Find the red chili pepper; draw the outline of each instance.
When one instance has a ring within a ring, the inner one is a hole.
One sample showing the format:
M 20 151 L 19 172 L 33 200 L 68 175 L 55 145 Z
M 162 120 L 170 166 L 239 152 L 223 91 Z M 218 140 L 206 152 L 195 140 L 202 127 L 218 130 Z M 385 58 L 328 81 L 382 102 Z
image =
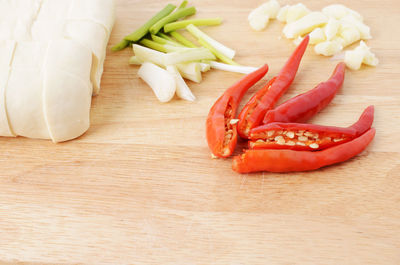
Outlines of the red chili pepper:
M 345 65 L 342 61 L 336 67 L 331 77 L 325 82 L 321 83 L 313 89 L 307 92 L 292 98 L 276 108 L 267 112 L 263 121 L 264 124 L 274 122 L 304 122 L 308 120 L 322 109 L 326 107 L 332 100 L 343 83 L 345 74 Z
M 295 77 L 302 57 L 305 51 L 309 41 L 309 36 L 307 35 L 302 42 L 298 45 L 296 49 L 288 60 L 283 68 L 278 75 L 278 76 L 271 80 L 251 98 L 249 102 L 245 106 L 239 115 L 238 129 L 239 135 L 246 140 L 251 129 L 261 124 L 266 112 L 274 107 L 275 104 L 292 83 Z
M 234 158 L 232 168 L 239 173 L 246 173 L 262 171 L 279 172 L 307 171 L 317 169 L 326 166 L 345 161 L 355 156 L 363 151 L 369 144 L 375 136 L 375 129 L 371 128 L 363 135 L 349 142 L 320 151 L 315 152 L 307 151 L 281 150 L 274 149 L 270 150 L 263 149 L 261 150 L 247 150 L 245 153 Z
M 357 122 L 350 127 L 344 128 L 311 124 L 291 123 L 286 123 L 276 122 L 257 127 L 251 130 L 250 134 L 249 149 L 286 149 L 302 151 L 314 151 L 321 150 L 350 141 L 366 132 L 372 125 L 374 117 L 374 106 L 370 106 L 364 110 L 364 111 Z
M 209 147 L 214 155 L 218 157 L 229 157 L 233 152 L 237 142 L 237 133 L 236 124 L 231 124 L 231 120 L 235 117 L 238 106 L 245 92 L 264 76 L 268 71 L 268 65 L 264 65 L 264 66 L 242 78 L 239 82 L 228 88 L 220 98 L 215 102 L 208 115 L 206 123 L 206 136 Z

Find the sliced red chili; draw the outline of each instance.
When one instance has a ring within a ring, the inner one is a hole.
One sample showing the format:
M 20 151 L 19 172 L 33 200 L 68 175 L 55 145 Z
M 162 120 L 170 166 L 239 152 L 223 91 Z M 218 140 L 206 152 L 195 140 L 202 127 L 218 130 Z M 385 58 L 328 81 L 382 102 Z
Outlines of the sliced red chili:
M 239 116 L 238 129 L 239 135 L 246 140 L 251 129 L 261 124 L 266 112 L 274 107 L 276 103 L 282 95 L 286 91 L 293 81 L 295 77 L 302 57 L 305 51 L 309 41 L 309 36 L 307 35 L 301 43 L 297 47 L 280 72 L 277 77 L 268 82 L 263 88 L 256 93 L 244 107 Z
M 214 155 L 218 157 L 229 157 L 233 152 L 237 142 L 237 131 L 236 124 L 231 122 L 235 117 L 238 106 L 242 98 L 246 91 L 263 77 L 268 71 L 268 65 L 264 65 L 264 66 L 242 78 L 241 80 L 226 90 L 222 96 L 215 102 L 208 115 L 206 123 L 206 136 L 209 147 Z
M 336 67 L 331 77 L 326 82 L 322 82 L 313 89 L 307 92 L 290 99 L 276 108 L 267 112 L 263 121 L 264 124 L 274 122 L 303 122 L 307 121 L 330 103 L 343 83 L 345 74 L 345 65 L 342 61 Z
M 249 149 L 286 149 L 304 151 L 314 151 L 321 150 L 350 141 L 366 132 L 372 125 L 374 117 L 374 106 L 370 106 L 364 110 L 358 121 L 351 126 L 346 128 L 311 124 L 293 123 L 288 123 L 276 122 L 257 127 L 251 130 L 250 134 Z
M 234 157 L 232 169 L 240 173 L 246 173 L 263 171 L 278 172 L 308 171 L 317 169 L 326 166 L 346 161 L 360 153 L 366 148 L 375 136 L 375 129 L 371 128 L 365 133 L 349 142 L 320 151 L 315 152 L 307 151 L 281 150 L 273 149 L 269 150 L 261 149 L 246 150 L 244 154 Z

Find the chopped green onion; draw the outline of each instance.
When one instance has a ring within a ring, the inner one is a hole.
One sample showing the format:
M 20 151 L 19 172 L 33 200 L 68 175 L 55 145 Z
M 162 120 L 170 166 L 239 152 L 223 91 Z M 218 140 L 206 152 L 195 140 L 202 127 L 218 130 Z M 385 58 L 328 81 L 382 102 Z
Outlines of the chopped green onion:
M 174 96 L 176 91 L 176 85 L 175 76 L 163 69 L 154 64 L 149 62 L 144 62 L 138 71 L 138 76 L 148 84 L 152 89 L 154 93 L 160 102 L 167 102 L 171 100 Z
M 208 59 L 213 60 L 217 58 L 207 49 L 203 48 L 190 48 L 183 50 L 166 54 L 164 58 L 164 64 L 167 65 L 174 65 L 179 63 L 196 61 L 206 59 Z
M 155 50 L 144 47 L 137 44 L 133 44 L 133 49 L 134 53 L 138 60 L 139 60 L 143 62 L 151 62 L 160 66 L 165 66 L 164 61 L 164 59 L 165 53 L 160 52 Z
M 170 41 L 153 34 L 151 34 L 151 39 L 152 37 L 153 41 L 163 45 L 168 44 L 174 46 L 184 47 L 184 46 L 180 44 L 173 41 Z
M 164 33 L 160 32 L 157 33 L 158 36 L 163 38 L 167 40 L 174 41 L 171 37 Z
M 182 35 L 175 31 L 171 32 L 170 33 L 172 37 L 173 37 L 179 42 L 187 47 L 192 48 L 197 48 L 197 46 L 187 39 Z
M 164 45 L 148 39 L 142 39 L 139 43 L 144 46 L 152 49 L 158 51 L 165 53 L 167 52 L 167 51 L 164 46 Z
M 193 101 L 196 99 L 192 92 L 183 79 L 181 75 L 177 69 L 176 66 L 170 65 L 168 65 L 166 69 L 170 73 L 175 77 L 176 85 L 176 93 L 179 98 L 189 101 Z
M 157 34 L 163 26 L 169 23 L 177 20 L 184 17 L 192 15 L 196 13 L 196 11 L 195 7 L 186 7 L 188 8 L 184 8 L 180 9 L 173 13 L 166 16 L 150 27 L 149 31 L 153 34 Z
M 129 64 L 138 65 L 140 65 L 144 62 L 140 60 L 136 57 L 138 56 L 132 56 L 129 60 Z
M 122 50 L 130 45 L 131 42 L 127 40 L 123 39 L 121 42 L 115 45 L 110 49 L 115 52 L 116 51 Z
M 201 38 L 202 39 L 215 49 L 227 57 L 231 59 L 233 59 L 234 55 L 235 55 L 235 51 L 227 47 L 210 37 L 195 26 L 191 24 L 186 27 L 186 28 L 191 34 L 199 39 Z
M 213 47 L 201 38 L 198 39 L 198 40 L 200 44 L 204 47 L 208 49 L 219 59 L 223 62 L 227 64 L 234 65 L 239 65 L 239 64 L 235 62 L 218 51 Z
M 142 26 L 134 32 L 124 38 L 125 40 L 133 42 L 137 42 L 146 35 L 151 27 L 159 21 L 166 17 L 171 13 L 172 13 L 176 6 L 171 4 L 169 4 L 165 7 Z
M 201 68 L 201 72 L 205 72 L 209 71 L 211 67 L 209 63 L 199 63 Z
M 165 25 L 164 28 L 164 32 L 169 32 L 184 28 L 189 25 L 192 24 L 198 26 L 207 26 L 220 25 L 222 21 L 221 18 L 210 18 L 206 19 L 198 19 L 184 20 L 171 23 Z
M 177 64 L 176 66 L 178 69 L 181 75 L 186 79 L 190 80 L 194 82 L 199 83 L 202 81 L 201 68 L 200 64 L 195 62 L 191 62 L 193 63 Z
M 186 0 L 182 1 L 183 2 L 179 5 L 178 9 L 182 9 L 186 7 L 188 3 L 188 2 L 189 1 Z
M 240 73 L 247 74 L 251 73 L 258 69 L 259 68 L 244 66 L 231 65 L 212 61 L 210 63 L 211 68 L 217 69 L 225 71 Z

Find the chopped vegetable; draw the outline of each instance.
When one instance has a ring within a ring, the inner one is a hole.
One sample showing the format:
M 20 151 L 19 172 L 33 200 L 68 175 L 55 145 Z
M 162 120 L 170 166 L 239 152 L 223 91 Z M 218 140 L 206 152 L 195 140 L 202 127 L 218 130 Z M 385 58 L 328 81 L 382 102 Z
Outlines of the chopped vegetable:
M 186 62 L 190 62 L 200 60 L 206 59 L 207 60 L 213 60 L 217 58 L 207 49 L 205 48 L 188 48 L 186 49 L 166 54 L 164 57 L 164 64 L 167 65 L 173 65 Z
M 166 44 L 174 46 L 183 47 L 184 47 L 184 46 L 176 42 L 172 41 L 166 39 L 153 34 L 151 34 L 151 39 L 152 37 L 153 41 L 157 42 L 157 43 L 165 45 Z
M 289 6 L 286 14 L 285 21 L 287 23 L 291 23 L 298 20 L 312 12 L 304 5 L 305 4 L 299 3 L 298 4 L 290 6 Z
M 167 67 L 167 71 L 172 74 L 175 78 L 176 86 L 176 93 L 179 98 L 189 101 L 193 101 L 196 99 L 194 95 L 192 93 L 190 89 L 185 82 L 176 67 L 172 65 L 168 65 Z
M 191 24 L 186 27 L 186 28 L 191 34 L 199 39 L 201 38 L 202 39 L 215 49 L 227 57 L 231 59 L 235 56 L 235 51 L 227 47 L 210 37 L 195 26 Z
M 142 65 L 143 61 L 142 61 L 135 56 L 132 56 L 129 60 L 129 64 L 136 65 Z
M 199 83 L 202 81 L 201 68 L 202 70 L 200 63 L 194 62 L 190 63 L 180 64 L 175 65 L 182 76 L 183 77 L 194 82 Z
M 187 47 L 192 48 L 197 48 L 197 46 L 180 34 L 176 31 L 172 31 L 171 33 L 170 31 L 171 36 L 173 37 L 179 42 Z
M 235 62 L 218 51 L 208 43 L 201 38 L 199 38 L 198 41 L 202 46 L 206 48 L 214 54 L 218 59 L 227 64 L 234 65 L 239 65 L 239 64 Z
M 220 25 L 222 21 L 221 18 L 209 18 L 205 19 L 196 19 L 184 20 L 171 23 L 165 25 L 164 28 L 164 32 L 169 32 L 184 28 L 189 25 L 192 24 L 198 26 L 209 26 Z
M 146 62 L 143 63 L 138 72 L 138 76 L 144 80 L 152 89 L 154 93 L 160 102 L 166 102 L 170 101 L 173 97 L 175 93 L 176 89 L 176 83 L 175 78 L 172 74 L 165 70 L 152 63 Z
M 283 30 L 284 35 L 289 39 L 297 37 L 310 32 L 315 28 L 325 24 L 328 22 L 328 19 L 323 13 L 319 12 L 312 12 L 307 15 L 293 22 L 286 25 Z
M 263 4 L 255 9 L 250 13 L 248 17 L 249 23 L 252 28 L 257 31 L 260 31 L 264 29 L 267 25 L 270 19 L 276 18 L 277 15 L 280 8 L 280 7 L 279 3 L 275 0 L 270 0 L 270 1 Z
M 233 72 L 237 73 L 248 74 L 258 69 L 254 67 L 236 65 L 232 65 L 211 61 L 210 64 L 211 68 L 226 71 Z
M 264 66 L 244 77 L 235 84 L 226 90 L 220 98 L 215 102 L 208 115 L 206 123 L 206 136 L 209 147 L 214 155 L 218 157 L 229 157 L 234 151 L 237 141 L 237 135 L 236 124 L 231 124 L 230 120 L 235 119 L 237 109 L 242 98 L 247 90 L 260 80 L 268 71 L 268 66 L 264 64 Z
M 142 38 L 148 33 L 150 28 L 160 20 L 172 13 L 172 12 L 177 7 L 171 4 L 169 4 L 166 6 L 159 12 L 142 26 L 130 35 L 126 36 L 122 42 L 126 44 L 126 41 L 133 42 L 137 42 Z M 117 45 L 120 50 L 122 46 L 121 44 L 119 47 L 117 43 Z M 126 46 L 122 48 L 122 49 L 129 45 L 127 44 Z M 115 51 L 118 49 L 112 49 Z
M 147 39 L 142 39 L 139 43 L 142 45 L 151 49 L 165 53 L 167 52 L 166 48 L 164 47 L 165 46 L 154 41 Z
M 150 62 L 156 64 L 160 66 L 165 66 L 164 62 L 164 58 L 165 54 L 161 52 L 151 49 L 135 44 L 133 46 L 133 50 L 135 55 L 137 59 L 143 62 Z
M 335 41 L 325 41 L 319 43 L 314 47 L 314 51 L 318 54 L 326 56 L 331 56 L 337 53 L 343 49 L 343 47 L 339 42 Z
M 354 49 L 355 50 L 346 51 L 345 53 L 345 57 L 344 61 L 347 67 L 351 69 L 356 70 L 360 69 L 362 63 L 367 64 L 365 65 L 376 66 L 379 62 L 379 61 L 376 57 L 370 50 L 370 48 L 366 45 L 364 41 L 361 41 L 359 46 Z
M 196 11 L 195 7 L 187 7 L 179 9 L 177 11 L 173 13 L 168 15 L 157 21 L 154 25 L 150 27 L 149 31 L 153 34 L 154 34 L 158 33 L 161 29 L 163 27 L 167 24 L 171 22 L 175 21 L 181 18 L 192 15 L 196 13 Z

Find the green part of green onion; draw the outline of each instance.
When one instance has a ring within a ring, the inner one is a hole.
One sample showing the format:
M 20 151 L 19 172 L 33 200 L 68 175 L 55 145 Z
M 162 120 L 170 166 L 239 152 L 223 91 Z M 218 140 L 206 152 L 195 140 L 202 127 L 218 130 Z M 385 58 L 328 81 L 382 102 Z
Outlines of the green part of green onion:
M 223 22 L 221 18 L 207 18 L 205 19 L 195 19 L 185 20 L 169 23 L 164 26 L 164 32 L 169 32 L 184 28 L 189 25 L 192 24 L 198 26 L 210 26 L 219 25 Z
M 171 32 L 170 31 L 170 35 L 173 37 L 179 42 L 187 47 L 192 48 L 197 48 L 197 46 L 193 43 L 187 39 L 182 35 L 179 33 L 175 31 Z
M 153 34 L 157 34 L 161 29 L 165 25 L 171 22 L 173 22 L 181 18 L 192 15 L 196 13 L 196 11 L 195 7 L 186 7 L 181 9 L 180 9 L 175 12 L 170 14 L 167 16 L 166 16 L 150 27 L 149 31 Z
M 151 40 L 147 39 L 142 39 L 139 43 L 144 46 L 152 49 L 155 50 L 166 53 L 167 51 L 163 45 Z

